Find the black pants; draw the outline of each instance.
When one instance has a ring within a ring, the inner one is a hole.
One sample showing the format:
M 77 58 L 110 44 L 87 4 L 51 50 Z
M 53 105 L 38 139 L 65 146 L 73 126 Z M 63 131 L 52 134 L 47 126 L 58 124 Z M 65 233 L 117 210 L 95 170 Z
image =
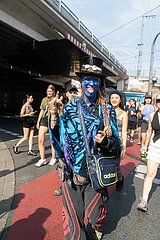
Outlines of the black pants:
M 99 192 L 97 192 L 91 187 L 90 183 L 86 185 L 82 186 L 76 186 L 72 187 L 65 181 L 62 185 L 62 190 L 63 212 L 63 227 L 64 233 L 66 240 L 71 240 L 69 239 L 78 240 L 85 240 L 92 239 L 88 230 L 89 225 L 97 229 L 101 229 L 105 222 L 106 218 L 106 206 L 107 198 L 108 194 L 107 189 L 104 189 Z

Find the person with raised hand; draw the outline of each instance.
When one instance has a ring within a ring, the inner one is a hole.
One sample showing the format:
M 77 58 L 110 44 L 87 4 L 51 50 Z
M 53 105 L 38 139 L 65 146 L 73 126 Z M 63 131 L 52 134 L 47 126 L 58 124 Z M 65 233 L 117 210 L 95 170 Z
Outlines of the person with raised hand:
M 78 90 L 76 86 L 74 85 L 73 85 L 71 81 L 70 81 L 66 83 L 66 94 L 67 102 L 71 102 L 74 96 L 76 96 L 74 97 L 78 96 Z M 52 193 L 57 196 L 63 195 L 62 194 L 62 188 L 61 186 Z M 59 99 L 59 102 L 58 100 L 59 96 L 57 94 L 56 98 L 56 102 L 60 104 L 61 106 L 62 109 L 63 107 L 62 98 Z M 54 119 L 53 123 L 55 121 Z M 59 92 L 58 93 L 59 95 Z
M 94 57 L 83 58 L 83 63 L 80 71 L 76 73 L 79 78 L 81 86 L 81 97 L 77 96 L 73 96 L 72 101 L 70 101 L 64 106 L 61 114 L 59 114 L 61 105 L 58 94 L 53 101 L 50 122 L 50 138 L 55 149 L 60 163 L 59 170 L 59 174 L 62 181 L 63 222 L 64 235 L 66 240 L 74 240 L 103 239 L 102 227 L 105 223 L 106 217 L 106 204 L 108 196 L 107 187 L 96 190 L 91 183 L 91 179 L 89 175 L 89 169 L 87 165 L 87 149 L 84 143 L 84 140 L 88 141 L 91 152 L 98 151 L 105 153 L 108 151 L 112 154 L 119 158 L 121 151 L 121 142 L 118 131 L 116 115 L 115 110 L 106 102 L 105 93 L 105 85 L 106 77 L 102 72 L 102 66 L 103 62 L 101 59 Z M 85 123 L 86 136 L 83 135 L 85 131 L 82 124 L 82 115 Z M 57 132 L 58 127 L 59 136 L 55 137 Z

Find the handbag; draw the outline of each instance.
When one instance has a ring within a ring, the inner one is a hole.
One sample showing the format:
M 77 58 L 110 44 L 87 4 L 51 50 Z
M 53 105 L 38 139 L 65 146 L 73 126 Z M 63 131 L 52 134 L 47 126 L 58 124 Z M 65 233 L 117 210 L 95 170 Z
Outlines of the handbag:
M 115 150 L 111 152 L 113 153 L 114 151 L 115 155 L 111 154 L 110 153 L 110 149 L 107 150 L 107 147 L 105 152 L 105 156 L 99 153 L 100 154 L 92 154 L 90 149 L 89 144 L 87 137 L 86 129 L 83 115 L 82 110 L 80 103 L 78 103 L 78 109 L 83 136 L 85 145 L 86 153 L 86 160 L 88 171 L 89 177 L 91 182 L 91 186 L 96 190 L 99 190 L 105 187 L 107 187 L 116 183 L 117 181 L 117 167 L 118 161 Z M 110 138 L 112 137 L 111 135 Z

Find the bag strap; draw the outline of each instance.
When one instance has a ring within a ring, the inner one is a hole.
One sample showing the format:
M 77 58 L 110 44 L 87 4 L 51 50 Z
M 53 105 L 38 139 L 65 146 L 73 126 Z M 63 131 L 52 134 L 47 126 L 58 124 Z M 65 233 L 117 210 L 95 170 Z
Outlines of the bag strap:
M 77 103 L 79 117 L 80 119 L 80 123 L 81 127 L 84 140 L 86 152 L 86 160 L 89 176 L 91 176 L 96 170 L 96 164 L 92 154 L 91 153 L 91 152 L 87 136 L 86 128 L 83 115 L 82 108 L 80 102 Z
M 110 123 L 110 115 L 109 110 L 107 106 L 108 102 L 107 104 L 106 98 L 105 98 L 102 104 L 102 110 L 104 125 L 105 128 L 106 126 L 106 133 L 107 137 L 110 137 L 112 135 L 112 131 Z
M 101 111 L 102 111 L 104 126 L 107 127 L 106 133 L 107 137 L 110 137 L 112 135 L 112 131 L 110 123 L 110 116 L 109 111 L 107 107 L 107 103 L 105 98 L 104 104 L 103 102 L 101 109 L 99 104 L 99 116 Z M 86 128 L 83 115 L 82 110 L 82 108 L 80 102 L 77 103 L 78 107 L 78 111 L 80 120 L 80 124 L 81 126 L 84 139 L 85 146 L 86 150 L 86 156 L 90 156 L 92 155 L 91 152 L 87 136 L 86 129 Z
M 86 151 L 86 156 L 91 156 L 91 152 L 87 136 L 86 128 L 83 115 L 82 108 L 80 102 L 77 103 L 78 107 L 78 112 L 80 120 L 80 123 L 81 127 L 84 140 Z

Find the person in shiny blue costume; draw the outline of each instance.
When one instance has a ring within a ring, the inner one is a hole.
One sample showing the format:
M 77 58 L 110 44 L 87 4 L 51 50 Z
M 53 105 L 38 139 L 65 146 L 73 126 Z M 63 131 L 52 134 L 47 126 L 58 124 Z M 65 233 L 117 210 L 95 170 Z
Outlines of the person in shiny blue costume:
M 110 118 L 109 122 L 111 127 L 112 134 L 116 138 L 114 142 L 108 140 L 106 127 L 104 127 L 104 120 L 102 116 L 102 105 L 105 101 L 104 88 L 105 77 L 102 73 L 102 67 L 103 61 L 98 58 L 92 58 L 87 57 L 84 61 L 80 72 L 77 73 L 80 79 L 81 87 L 81 98 L 73 98 L 72 102 L 67 103 L 60 114 L 58 112 L 59 108 L 62 104 L 58 94 L 53 102 L 50 121 L 50 137 L 53 145 L 59 158 L 65 160 L 65 179 L 62 183 L 63 218 L 63 227 L 66 240 L 74 239 L 75 240 L 102 239 L 102 228 L 105 223 L 106 217 L 107 188 L 96 191 L 92 188 L 89 178 L 86 163 L 85 147 L 77 108 L 77 101 L 79 101 L 81 105 L 84 119 L 85 119 L 87 135 L 90 147 L 94 149 L 96 143 L 101 150 L 106 152 L 106 148 L 112 148 L 116 146 L 119 150 L 119 155 L 121 150 L 121 143 L 118 132 L 116 116 L 114 109 L 110 105 L 106 104 L 106 108 L 109 113 Z M 59 138 L 55 139 L 56 134 L 54 133 L 58 128 L 59 134 Z

